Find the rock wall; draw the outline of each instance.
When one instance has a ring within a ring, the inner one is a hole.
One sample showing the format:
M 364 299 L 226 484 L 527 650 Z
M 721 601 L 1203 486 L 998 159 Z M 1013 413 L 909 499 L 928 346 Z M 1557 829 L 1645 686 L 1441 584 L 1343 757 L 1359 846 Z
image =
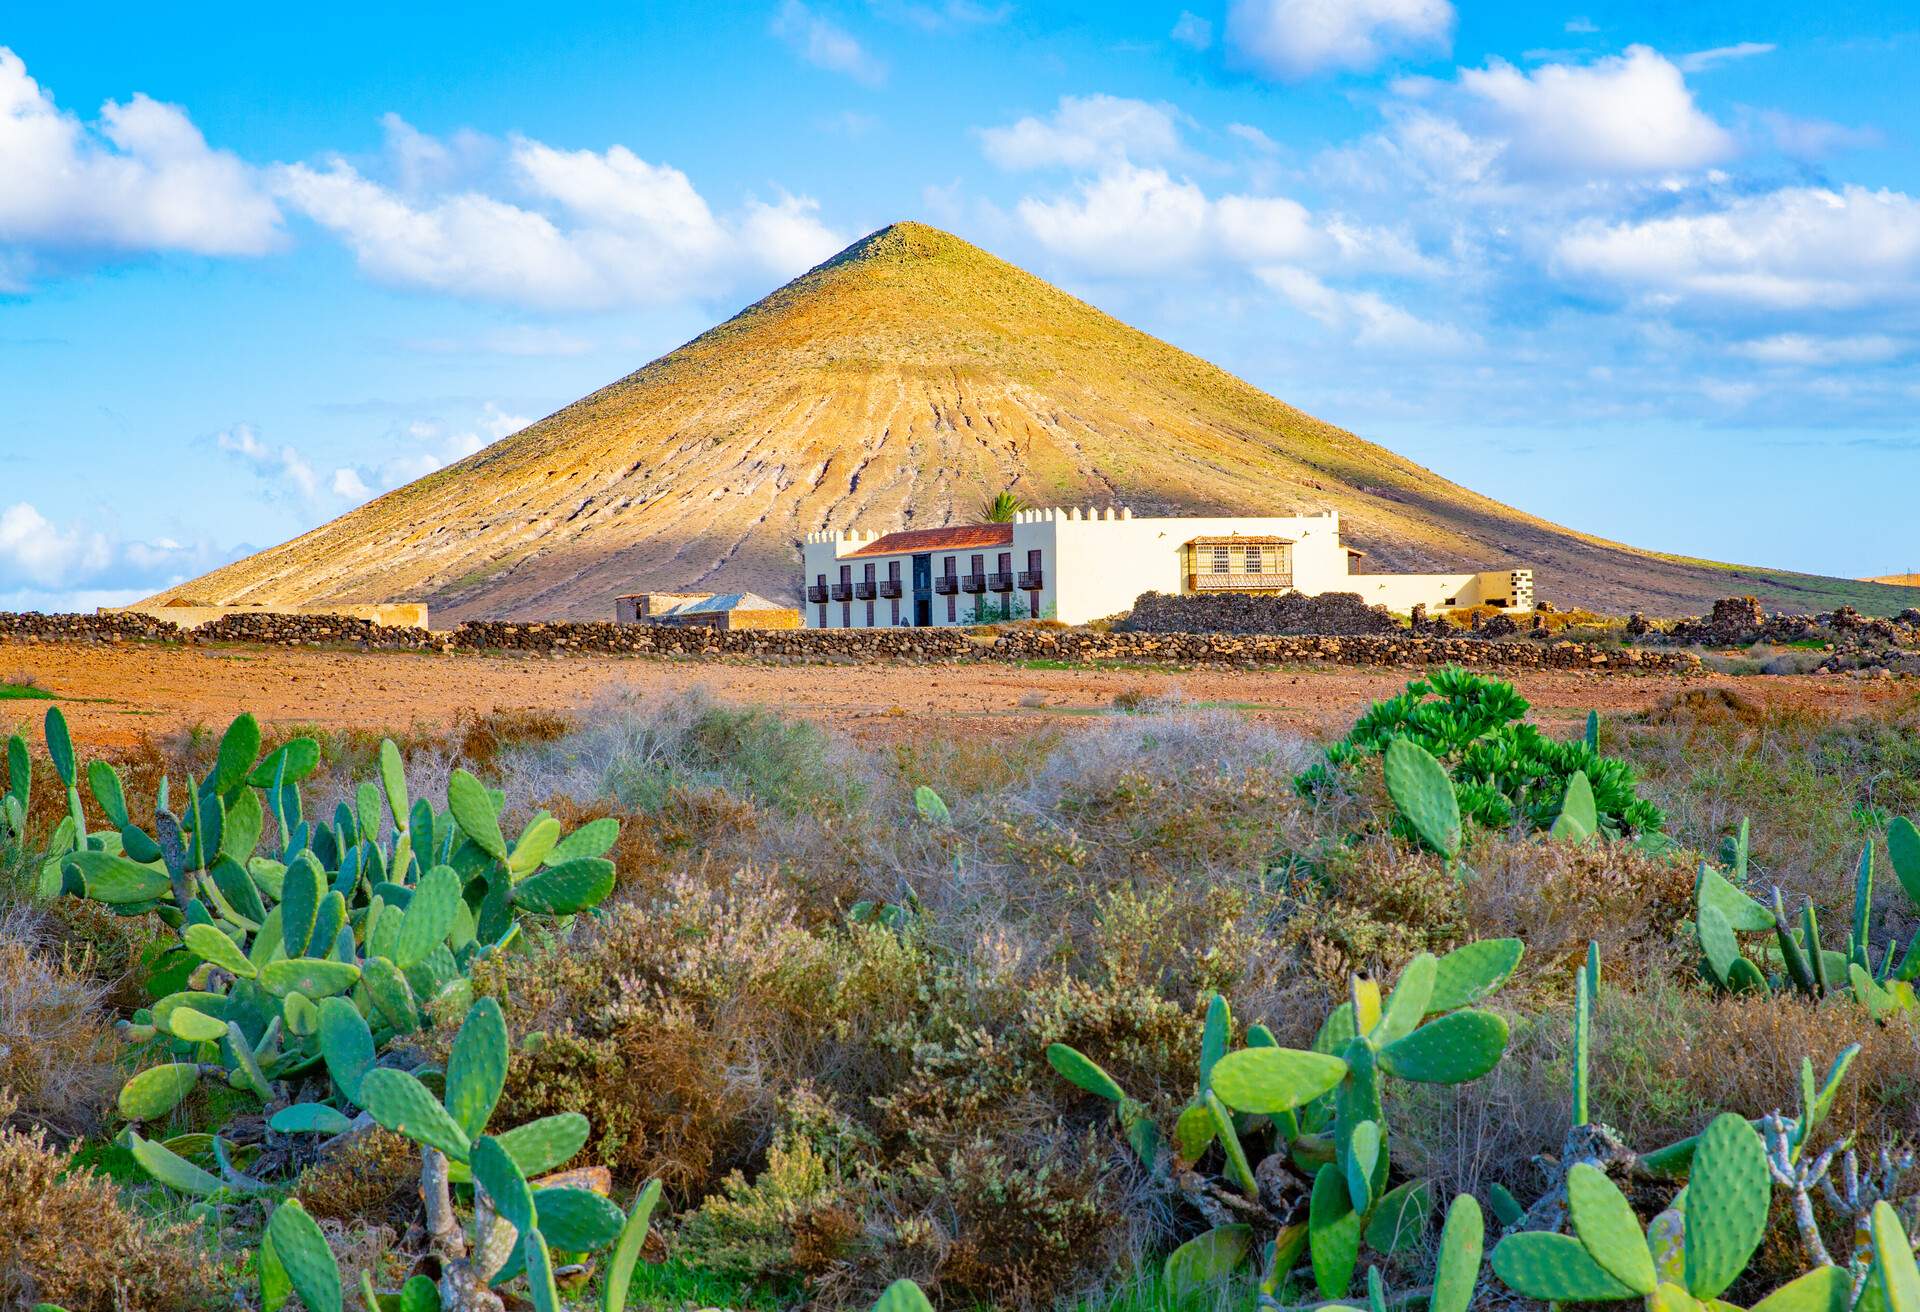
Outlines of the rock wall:
M 1550 669 L 1675 673 L 1698 672 L 1701 662 L 1692 652 L 1572 643 L 1416 635 L 1407 633 L 1351 635 L 1095 632 L 1083 629 L 1015 626 L 988 633 L 949 628 L 905 628 L 733 631 L 636 624 L 470 622 L 448 632 L 400 628 L 333 616 L 238 614 L 190 631 L 137 615 L 46 615 L 0 613 L 0 641 L 112 641 L 157 640 L 196 644 L 232 642 L 274 646 L 346 646 L 366 650 L 511 651 L 542 655 L 616 654 L 772 660 L 865 662 L 1052 661 L 1244 666 L 1320 662 L 1352 665 L 1424 667 L 1449 663 L 1495 670 Z
M 1172 595 L 1149 591 L 1138 598 L 1130 615 L 1114 627 L 1119 630 L 1139 633 L 1329 635 L 1389 634 L 1406 629 L 1384 606 L 1368 606 L 1358 594 L 1341 592 L 1314 595 L 1231 592 Z

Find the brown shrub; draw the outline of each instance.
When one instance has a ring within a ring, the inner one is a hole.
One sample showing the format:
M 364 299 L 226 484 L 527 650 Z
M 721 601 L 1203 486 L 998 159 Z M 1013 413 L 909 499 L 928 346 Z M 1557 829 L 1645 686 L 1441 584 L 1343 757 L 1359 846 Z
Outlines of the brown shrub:
M 30 1134 L 0 1127 L 0 1306 L 23 1307 L 50 1301 L 74 1312 L 163 1312 L 210 1307 L 226 1300 L 216 1284 L 218 1272 L 205 1251 L 197 1226 L 150 1225 L 123 1206 L 114 1185 L 88 1168 L 72 1166 L 70 1155 L 49 1147 L 40 1130 Z M 0 1093 L 0 1123 L 12 1112 L 11 1102 Z
M 1604 968 L 1622 981 L 1676 968 L 1682 955 L 1674 945 L 1683 922 L 1692 916 L 1694 863 L 1683 855 L 1651 856 L 1631 843 L 1600 841 L 1572 843 L 1497 835 L 1474 844 L 1459 901 L 1467 939 L 1518 937 L 1527 945 L 1521 978 L 1539 979 L 1550 997 L 1565 998 L 1573 968 L 1583 959 L 1590 942 L 1599 942 Z
M 94 979 L 88 952 L 52 951 L 34 942 L 41 928 L 34 914 L 17 910 L 0 917 L 0 1093 L 7 1096 L 14 1115 L 71 1137 L 95 1128 L 123 1078 L 116 1061 L 119 1044 L 99 1003 L 107 990 Z
M 393 1223 L 402 1226 L 419 1208 L 420 1155 L 410 1139 L 374 1126 L 337 1144 L 325 1159 L 302 1172 L 293 1191 L 309 1213 L 320 1219 L 351 1223 L 362 1220 Z

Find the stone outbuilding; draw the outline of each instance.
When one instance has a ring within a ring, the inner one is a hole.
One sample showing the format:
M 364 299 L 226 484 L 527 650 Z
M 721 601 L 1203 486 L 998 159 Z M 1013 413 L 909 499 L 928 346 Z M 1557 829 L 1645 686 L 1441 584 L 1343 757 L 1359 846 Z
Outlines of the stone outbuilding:
M 616 597 L 616 618 L 617 622 L 711 628 L 726 631 L 784 629 L 796 629 L 803 626 L 799 610 L 781 606 L 755 593 L 636 593 Z

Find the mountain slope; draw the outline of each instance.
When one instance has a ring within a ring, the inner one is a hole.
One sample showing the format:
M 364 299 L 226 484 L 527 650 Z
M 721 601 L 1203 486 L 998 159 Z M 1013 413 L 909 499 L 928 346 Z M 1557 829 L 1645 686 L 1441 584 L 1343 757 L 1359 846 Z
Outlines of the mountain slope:
M 1899 608 L 1910 591 L 1662 557 L 1558 528 L 1450 483 L 1384 449 L 1318 420 L 944 232 L 904 222 L 876 232 L 683 347 L 465 460 L 397 489 L 298 538 L 225 567 L 164 595 L 218 604 L 427 600 L 437 625 L 469 618 L 609 618 L 617 593 L 653 589 L 751 590 L 791 600 L 797 587 L 796 539 L 815 529 L 928 527 L 971 519 L 990 494 L 1011 486 L 1029 505 L 1130 503 L 1137 513 L 1291 513 L 1337 507 L 1349 543 L 1366 549 L 1375 572 L 1532 564 L 1540 594 L 1558 604 L 1681 614 L 1731 592 L 1757 592 L 1774 604 L 1807 610 L 1847 600 L 1865 609 Z

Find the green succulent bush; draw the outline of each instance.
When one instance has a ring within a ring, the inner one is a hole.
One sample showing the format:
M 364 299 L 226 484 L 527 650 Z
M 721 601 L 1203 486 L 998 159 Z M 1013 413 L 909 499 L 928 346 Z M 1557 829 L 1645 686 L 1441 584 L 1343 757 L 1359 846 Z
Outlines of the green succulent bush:
M 1408 684 L 1402 694 L 1377 702 L 1361 715 L 1347 735 L 1327 748 L 1325 760 L 1298 775 L 1295 787 L 1309 796 L 1338 783 L 1369 758 L 1385 755 L 1395 741 L 1412 742 L 1441 764 L 1454 786 L 1460 818 L 1489 829 L 1551 829 L 1576 799 L 1569 796 L 1579 776 L 1590 794 L 1595 829 L 1612 837 L 1660 833 L 1666 820 L 1659 808 L 1638 795 L 1636 772 L 1626 760 L 1601 754 L 1593 731 L 1566 743 L 1551 739 L 1523 719 L 1530 705 L 1509 683 L 1449 666 Z M 1408 816 L 1398 823 L 1407 836 L 1427 836 Z
M 1328 1015 L 1309 1050 L 1283 1048 L 1262 1024 L 1248 1026 L 1246 1047 L 1230 1051 L 1233 1018 L 1224 998 L 1212 996 L 1202 1032 L 1197 1087 L 1165 1136 L 1146 1110 L 1092 1059 L 1064 1044 L 1049 1045 L 1048 1061 L 1066 1080 L 1113 1103 L 1119 1126 L 1144 1167 L 1167 1176 L 1214 1227 L 1167 1258 L 1166 1281 L 1177 1292 L 1236 1268 L 1258 1246 L 1269 1296 L 1304 1255 L 1323 1297 L 1341 1299 L 1351 1286 L 1363 1246 L 1391 1254 L 1419 1244 L 1433 1207 L 1431 1184 L 1423 1179 L 1393 1180 L 1384 1093 L 1390 1079 L 1443 1084 L 1467 1083 L 1491 1071 L 1505 1050 L 1509 1030 L 1505 1018 L 1472 1005 L 1498 991 L 1520 963 L 1524 946 L 1512 939 L 1469 943 L 1439 958 L 1423 952 L 1407 964 L 1389 995 L 1365 974 L 1351 978 L 1351 998 Z M 1213 1180 L 1196 1169 L 1216 1146 L 1224 1180 Z M 1296 1170 L 1313 1181 L 1306 1200 L 1291 1196 L 1288 1183 Z M 1305 1221 L 1291 1220 L 1303 1200 L 1308 1205 Z
M 56 706 L 46 714 L 47 749 L 69 804 L 40 867 L 40 892 L 93 899 L 126 916 L 154 913 L 179 935 L 154 964 L 154 975 L 181 983 L 122 1026 L 148 1062 L 119 1091 L 118 1110 L 133 1125 L 164 1119 L 206 1078 L 218 1079 L 274 1110 L 269 1125 L 280 1134 L 336 1135 L 349 1129 L 355 1108 L 371 1111 L 363 1085 L 394 1041 L 460 1019 L 473 997 L 469 973 L 476 961 L 517 947 L 527 927 L 550 934 L 604 899 L 613 886 L 614 864 L 601 856 L 618 838 L 618 821 L 596 820 L 566 835 L 552 816 L 536 814 L 511 845 L 500 828 L 501 798 L 463 770 L 452 773 L 444 811 L 409 798 L 400 755 L 390 739 L 380 746 L 378 784 L 366 783 L 326 821 L 305 816 L 299 785 L 320 759 L 315 740 L 296 737 L 262 757 L 259 726 L 249 714 L 234 720 L 221 739 L 215 766 L 203 781 L 188 778 L 177 814 L 163 778 L 149 825 L 130 817 L 118 771 L 102 760 L 86 764 L 85 783 L 112 828 L 89 833 L 79 793 L 80 771 L 64 719 Z M 257 1190 L 258 1184 L 234 1168 L 217 1133 L 210 1140 L 218 1175 L 129 1128 L 126 1143 L 141 1167 L 169 1186 L 204 1196 Z M 24 794 L 23 769 L 11 776 Z
M 1875 952 L 1872 925 L 1876 858 L 1871 840 L 1863 843 L 1855 868 L 1852 915 L 1841 951 L 1824 946 L 1816 910 L 1809 899 L 1797 919 L 1789 918 L 1782 893 L 1776 886 L 1765 904 L 1749 892 L 1749 825 L 1743 820 L 1730 847 L 1728 870 L 1722 871 L 1702 861 L 1695 885 L 1694 939 L 1700 954 L 1699 973 L 1711 985 L 1728 991 L 1767 994 L 1789 991 L 1811 1000 L 1847 995 L 1877 1021 L 1920 1007 L 1913 981 L 1920 977 L 1920 936 L 1909 943 L 1903 954 L 1893 941 Z M 1920 910 L 1920 829 L 1903 816 L 1886 823 L 1886 845 L 1896 879 L 1911 906 Z M 1761 936 L 1755 959 L 1747 957 L 1741 935 Z

